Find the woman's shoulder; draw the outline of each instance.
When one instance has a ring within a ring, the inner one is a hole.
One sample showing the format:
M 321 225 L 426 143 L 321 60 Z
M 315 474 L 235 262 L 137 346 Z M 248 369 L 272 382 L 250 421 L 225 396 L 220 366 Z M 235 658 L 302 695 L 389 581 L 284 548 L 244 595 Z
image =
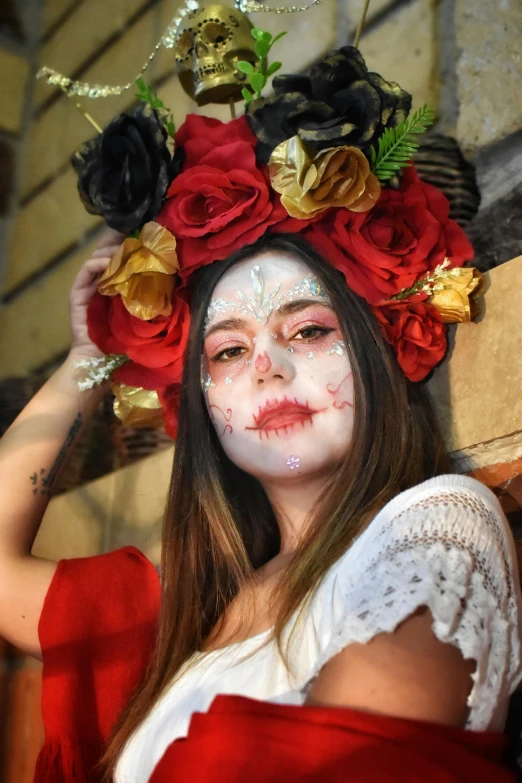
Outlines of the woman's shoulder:
M 383 507 L 345 553 L 333 565 L 323 581 L 322 592 L 328 594 L 341 591 L 347 596 L 358 596 L 373 583 L 378 581 L 397 584 L 398 588 L 410 578 L 414 583 L 424 578 L 433 580 L 433 574 L 447 574 L 448 590 L 459 581 L 464 582 L 479 575 L 493 590 L 497 596 L 517 596 L 519 592 L 518 566 L 513 537 L 508 523 L 498 500 L 491 490 L 474 478 L 456 474 L 444 474 L 429 479 L 398 494 Z
M 126 640 L 123 645 L 146 629 L 147 636 L 153 633 L 159 613 L 160 587 L 157 571 L 145 555 L 132 545 L 111 552 L 87 557 L 60 560 L 44 601 L 39 624 L 39 633 L 44 665 L 53 657 L 61 655 L 82 658 L 94 667 L 101 645 L 106 651 L 111 649 L 111 643 L 120 648 L 122 639 Z
M 421 507 L 428 511 L 456 506 L 476 512 L 480 509 L 486 508 L 493 513 L 503 516 L 501 507 L 498 500 L 491 490 L 479 481 L 469 476 L 457 474 L 441 474 L 424 481 L 399 493 L 385 505 L 373 520 L 372 524 L 395 518 L 399 516 L 410 509 Z
M 458 475 L 441 475 L 428 480 L 399 494 L 383 507 L 364 531 L 330 569 L 313 599 L 309 616 L 317 637 L 321 639 L 321 650 L 314 672 L 319 671 L 326 661 L 350 643 L 366 643 L 379 633 L 389 633 L 421 607 L 428 607 L 433 618 L 433 631 L 439 640 L 458 646 L 465 657 L 478 661 L 476 682 L 470 702 L 472 708 L 471 728 L 482 728 L 497 724 L 496 706 L 504 695 L 512 691 L 522 675 L 520 648 L 521 600 L 517 562 L 513 538 L 498 500 L 488 488 L 472 478 Z
M 372 559 L 380 550 L 384 555 L 393 541 L 396 547 L 401 540 L 404 547 L 413 547 L 429 541 L 435 542 L 439 538 L 449 543 L 469 544 L 486 550 L 492 543 L 509 548 L 512 542 L 511 533 L 498 499 L 489 488 L 472 477 L 456 474 L 443 474 L 429 479 L 399 493 L 380 510 L 366 528 L 356 539 L 348 551 L 333 565 L 332 574 L 345 568 L 346 564 L 365 556 Z
M 60 560 L 44 602 L 40 622 L 40 635 L 46 639 L 50 631 L 55 643 L 58 634 L 71 635 L 94 634 L 119 624 L 126 625 L 129 619 L 156 608 L 159 596 L 159 579 L 155 568 L 143 553 L 133 546 L 127 546 L 104 554 Z

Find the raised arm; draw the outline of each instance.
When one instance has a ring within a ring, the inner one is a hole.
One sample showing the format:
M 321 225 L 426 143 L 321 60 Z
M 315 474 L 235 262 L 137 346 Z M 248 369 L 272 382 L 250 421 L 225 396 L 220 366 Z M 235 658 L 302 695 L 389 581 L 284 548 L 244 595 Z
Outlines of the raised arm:
M 104 390 L 99 387 L 89 391 L 80 392 L 77 387 L 78 370 L 73 367 L 78 360 L 101 355 L 88 336 L 86 322 L 87 306 L 96 288 L 96 283 L 118 246 L 121 236 L 113 232 L 105 235 L 99 248 L 80 270 L 70 293 L 72 338 L 71 349 L 67 359 L 22 411 L 0 440 L 0 634 L 25 652 L 38 658 L 41 654 L 38 638 L 38 622 L 46 593 L 55 571 L 56 563 L 31 555 L 32 546 L 60 472 L 74 443 L 97 407 Z

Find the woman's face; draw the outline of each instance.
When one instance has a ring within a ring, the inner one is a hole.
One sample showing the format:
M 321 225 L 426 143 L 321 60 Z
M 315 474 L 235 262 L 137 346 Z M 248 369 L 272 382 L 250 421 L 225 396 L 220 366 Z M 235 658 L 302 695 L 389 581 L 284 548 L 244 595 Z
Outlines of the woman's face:
M 337 317 L 324 290 L 307 265 L 289 254 L 273 250 L 236 264 L 225 273 L 214 290 L 205 330 L 202 370 L 202 383 L 210 416 L 225 452 L 236 465 L 260 480 L 329 474 L 348 450 L 352 438 L 354 403 L 352 374 Z

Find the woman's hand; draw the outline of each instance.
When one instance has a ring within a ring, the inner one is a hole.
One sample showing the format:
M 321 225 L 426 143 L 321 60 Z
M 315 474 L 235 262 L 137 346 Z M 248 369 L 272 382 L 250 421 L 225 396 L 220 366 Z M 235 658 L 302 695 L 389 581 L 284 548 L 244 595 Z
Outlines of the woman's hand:
M 71 352 L 82 358 L 101 357 L 103 354 L 89 338 L 87 324 L 87 308 L 92 297 L 96 291 L 99 279 L 126 236 L 111 229 L 104 233 L 91 257 L 83 264 L 72 286 L 69 299 L 72 336 Z

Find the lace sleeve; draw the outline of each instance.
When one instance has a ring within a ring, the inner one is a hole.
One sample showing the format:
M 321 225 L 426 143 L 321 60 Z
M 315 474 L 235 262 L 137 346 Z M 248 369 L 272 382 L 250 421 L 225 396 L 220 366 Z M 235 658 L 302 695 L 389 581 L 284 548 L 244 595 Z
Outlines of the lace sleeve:
M 458 646 L 464 657 L 476 660 L 477 666 L 473 676 L 474 684 L 468 700 L 470 711 L 467 728 L 478 730 L 503 728 L 507 700 L 521 677 L 520 644 L 520 592 L 513 539 L 499 503 L 492 493 L 473 479 L 454 476 L 439 478 L 456 479 L 461 486 L 443 486 L 434 479 L 398 497 L 410 496 L 405 504 L 392 501 L 388 514 L 385 508 L 339 563 L 329 587 L 328 615 L 330 626 L 322 636 L 326 643 L 314 672 L 314 677 L 328 660 L 352 642 L 366 643 L 379 632 L 390 632 L 420 606 L 428 606 L 434 618 L 433 631 L 440 640 Z

